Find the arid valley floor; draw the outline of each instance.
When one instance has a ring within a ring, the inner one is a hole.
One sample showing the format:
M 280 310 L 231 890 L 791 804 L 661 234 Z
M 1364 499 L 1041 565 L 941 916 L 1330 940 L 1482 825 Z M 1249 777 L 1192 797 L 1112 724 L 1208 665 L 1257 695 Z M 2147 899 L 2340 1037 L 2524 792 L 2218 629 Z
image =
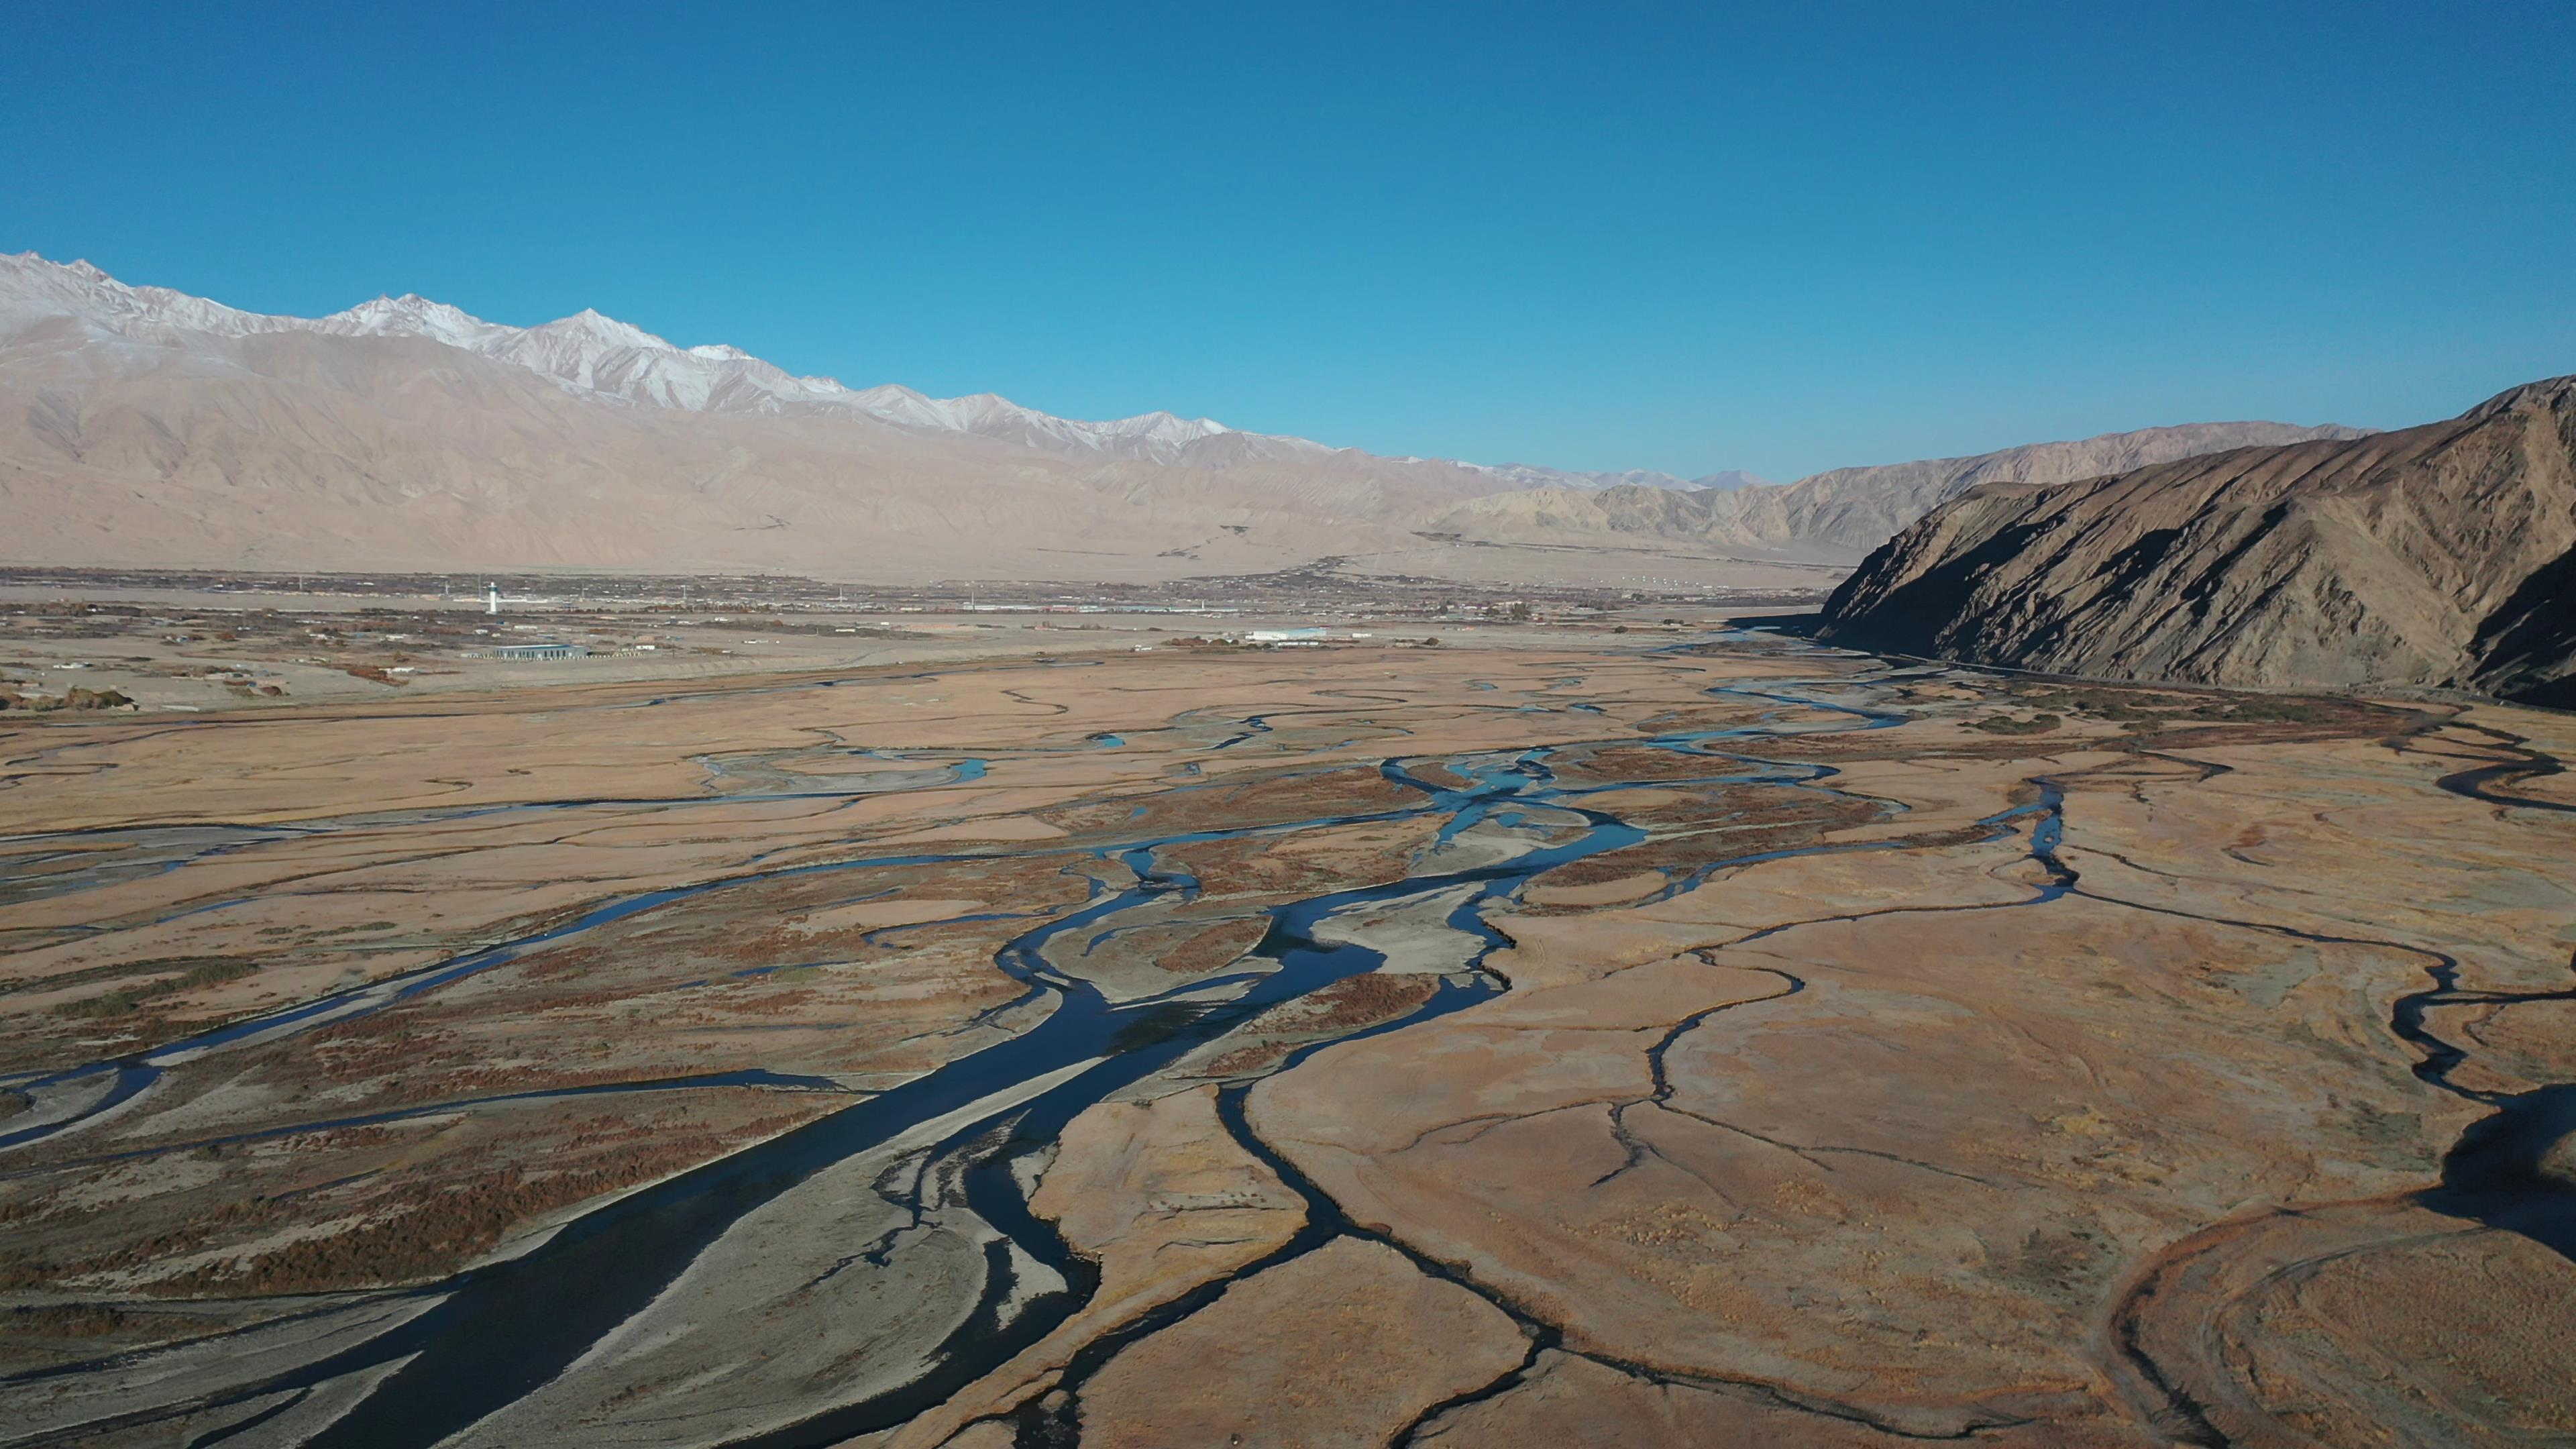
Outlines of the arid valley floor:
M 1459 1445 L 2565 1445 L 2576 1431 L 2576 939 L 2576 717 L 2497 706 L 2072 684 L 1891 661 L 1662 616 L 1276 649 L 1061 638 L 1031 650 L 827 668 L 791 652 L 681 679 L 554 665 L 397 685 L 311 665 L 315 688 L 262 697 L 252 669 L 185 706 L 0 717 L 0 1445 Z

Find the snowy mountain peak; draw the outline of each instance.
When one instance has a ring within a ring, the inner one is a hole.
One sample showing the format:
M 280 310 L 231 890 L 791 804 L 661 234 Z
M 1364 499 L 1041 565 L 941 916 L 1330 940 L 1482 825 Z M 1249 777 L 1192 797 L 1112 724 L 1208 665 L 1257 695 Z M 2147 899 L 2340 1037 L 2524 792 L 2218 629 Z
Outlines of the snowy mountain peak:
M 476 344 L 513 331 L 478 319 L 455 307 L 408 293 L 400 297 L 380 297 L 316 321 L 313 329 L 341 335 L 426 337 L 456 347 L 474 348 Z
M 592 309 L 525 329 L 491 322 L 419 295 L 382 296 L 319 319 L 244 312 L 170 289 L 128 286 L 86 261 L 56 264 L 31 252 L 0 256 L 0 347 L 36 326 L 72 317 L 88 337 L 136 348 L 185 348 L 212 357 L 233 340 L 259 334 L 302 332 L 349 337 L 422 338 L 535 373 L 570 391 L 629 404 L 708 412 L 770 414 L 796 410 L 856 415 L 901 428 L 977 436 L 1075 458 L 1122 459 L 1211 468 L 1268 460 L 1309 459 L 1341 451 L 1307 439 L 1238 431 L 1207 417 L 1187 418 L 1162 410 L 1106 421 L 1082 421 L 1046 414 L 990 392 L 940 399 L 894 383 L 854 391 L 833 378 L 795 375 L 729 344 L 684 347 Z M 1477 469 L 1518 486 L 1603 487 L 1632 480 L 1687 487 L 1683 480 L 1648 474 L 1575 474 L 1517 466 Z M 1440 460 L 1395 460 L 1439 467 Z
M 1121 436 L 1147 438 L 1179 444 L 1234 431 L 1211 419 L 1182 419 L 1169 411 L 1158 411 L 1099 425 Z
M 634 326 L 606 316 L 593 309 L 586 308 L 579 312 L 529 330 L 574 333 L 614 346 L 643 350 L 677 353 L 682 351 L 663 339 Z

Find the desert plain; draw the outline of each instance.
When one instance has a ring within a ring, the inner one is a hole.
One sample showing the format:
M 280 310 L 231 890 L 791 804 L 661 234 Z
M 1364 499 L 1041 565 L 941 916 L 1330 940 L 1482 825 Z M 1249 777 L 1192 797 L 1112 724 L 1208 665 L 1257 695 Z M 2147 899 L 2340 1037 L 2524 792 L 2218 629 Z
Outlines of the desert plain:
M 286 659 L 135 707 L 0 716 L 0 1445 L 1187 1445 L 2544 1445 L 2576 1434 L 2576 793 L 2558 773 L 2576 718 L 2482 703 L 2099 685 L 1870 657 L 1696 612 L 1671 629 L 1656 615 L 1470 632 L 1401 630 L 1284 649 L 1144 634 L 839 663 L 781 650 L 656 672 L 565 664 L 402 681 Z

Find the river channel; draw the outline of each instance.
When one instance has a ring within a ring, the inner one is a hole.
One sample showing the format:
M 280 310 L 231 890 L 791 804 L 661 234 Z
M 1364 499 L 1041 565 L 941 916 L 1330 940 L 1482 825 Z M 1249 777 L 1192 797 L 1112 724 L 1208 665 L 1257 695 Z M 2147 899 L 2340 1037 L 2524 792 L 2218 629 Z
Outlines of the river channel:
M 570 1442 L 544 1396 L 597 1371 L 654 1326 L 722 1314 L 710 1265 L 751 1238 L 816 1258 L 788 1273 L 812 1281 L 876 1278 L 910 1292 L 907 1254 L 931 1251 L 919 1224 L 941 1212 L 978 1229 L 940 1240 L 981 1258 L 927 1342 L 842 1373 L 838 1387 L 765 1414 L 737 1409 L 672 1428 L 669 1441 L 784 1448 L 827 1445 L 906 1422 L 1038 1342 L 1091 1299 L 1099 1271 L 1028 1205 L 1035 1173 L 1067 1124 L 1275 1007 L 1386 964 L 1387 952 L 1333 923 L 1407 904 L 1442 907 L 1461 962 L 1411 1015 L 1365 1029 L 1389 1032 L 1511 989 L 1486 958 L 1508 942 L 1486 918 L 1552 869 L 1646 840 L 1647 832 L 1589 798 L 1646 784 L 1714 791 L 1749 785 L 1837 794 L 1831 767 L 1762 759 L 1763 741 L 1803 733 L 1896 727 L 1910 718 L 1887 702 L 1912 669 L 1790 684 L 1720 686 L 1708 694 L 1764 708 L 1761 721 L 1729 728 L 1562 742 L 1495 754 L 1388 757 L 1379 772 L 1412 798 L 1401 810 L 1153 836 L 1095 852 L 1104 866 L 1090 900 L 1009 939 L 993 962 L 1022 986 L 1018 1034 L 774 1138 L 590 1209 L 532 1245 L 431 1286 L 363 1297 L 361 1322 L 293 1362 L 244 1353 L 267 1367 L 185 1403 L 160 1403 L 24 1442 L 74 1442 L 101 1429 L 198 1416 L 197 1444 L 364 1446 Z M 1224 973 L 1150 996 L 1120 998 L 1081 974 L 1074 944 L 1197 893 L 1200 884 L 1169 858 L 1180 845 L 1425 815 L 1438 819 L 1440 848 L 1474 835 L 1482 851 L 1427 850 L 1407 877 L 1274 905 L 1259 944 Z M 750 874 L 605 902 L 561 927 L 123 1060 L 85 1064 L 28 1084 L 60 1099 L 58 1109 L 0 1140 L 0 1147 L 76 1131 L 127 1104 L 169 1063 L 298 1032 L 445 986 L 532 950 L 696 895 L 790 874 L 925 866 L 986 856 L 909 854 Z M 2436 1205 L 2530 1233 L 2570 1253 L 2563 1203 L 2553 1200 L 2535 1221 L 2526 1165 L 2576 1110 L 2564 1087 L 2510 1102 L 2455 1155 Z M 914 1227 L 838 1244 L 776 1238 L 768 1223 L 859 1166 Z M 2064 800 L 2058 781 L 2033 776 L 2029 800 L 1980 821 L 1987 838 L 2022 834 L 2043 877 L 2029 903 L 2041 905 L 2079 887 L 2057 855 Z M 1577 784 L 1558 781 L 1552 765 L 1566 752 L 1616 744 L 1705 758 L 1705 775 Z M 1307 1199 L 1307 1227 L 1248 1273 L 1354 1228 L 1245 1127 L 1239 1083 L 1219 1097 L 1226 1127 Z M 2432 988 L 2400 1003 L 2393 1030 L 2425 1055 L 2427 1079 L 2442 1082 L 2451 1063 L 2421 1021 L 2452 987 L 2437 964 Z M 1092 1346 L 1073 1365 L 1068 1387 L 1120 1345 L 1203 1304 L 1226 1285 L 1216 1280 Z M 1827 844 L 1713 860 L 1675 878 L 1667 892 L 1695 889 L 1723 868 L 1791 855 L 1889 848 L 1887 844 Z M 2525 766 L 2455 776 L 2444 785 L 2468 795 L 2554 766 L 2538 759 Z M 1022 1444 L 1048 1443 L 1063 1419 L 1031 1407 L 1018 1422 Z M 1230 749 L 1272 727 L 1251 715 L 1209 749 Z M 889 1192 L 885 1162 L 913 1163 Z M 1101 733 L 1082 747 L 1115 750 L 1126 741 Z M 953 779 L 975 761 L 922 775 Z

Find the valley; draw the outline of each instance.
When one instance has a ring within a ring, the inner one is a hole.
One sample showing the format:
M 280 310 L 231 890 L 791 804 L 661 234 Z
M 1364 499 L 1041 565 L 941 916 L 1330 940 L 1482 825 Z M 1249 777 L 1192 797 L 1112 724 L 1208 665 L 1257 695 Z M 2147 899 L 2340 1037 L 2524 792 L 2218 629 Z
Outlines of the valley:
M 541 6 L 24 6 L 0 14 L 12 184 L 0 241 L 0 1449 L 2576 1449 L 2576 307 L 2568 299 L 2576 6 L 2483 7 L 1307 6 L 562 11 Z
M 0 714 L 11 836 L 1 843 L 0 1443 L 430 1444 L 1882 1443 L 1963 1436 L 2016 1444 L 2540 1442 L 2576 1431 L 2564 1367 L 2576 1182 L 2564 1159 L 2576 945 L 2569 717 L 2508 706 L 2055 681 L 1884 659 L 1735 625 L 1702 604 L 1603 600 L 1538 621 L 1261 649 L 1008 636 L 938 659 L 741 657 L 682 682 L 537 664 L 339 698 L 261 697 L 204 709 Z M 671 616 L 593 605 L 601 629 L 664 630 Z

